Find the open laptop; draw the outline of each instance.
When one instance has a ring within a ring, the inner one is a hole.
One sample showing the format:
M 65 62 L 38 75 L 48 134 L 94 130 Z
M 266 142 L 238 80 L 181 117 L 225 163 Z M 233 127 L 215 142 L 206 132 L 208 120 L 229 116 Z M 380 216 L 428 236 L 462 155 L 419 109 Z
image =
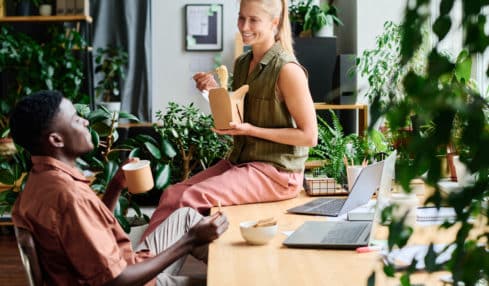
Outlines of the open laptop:
M 374 221 L 337 221 L 333 222 L 325 221 L 307 221 L 302 225 L 282 243 L 288 247 L 303 248 L 318 248 L 341 249 L 355 249 L 359 247 L 368 245 L 374 232 L 375 221 L 379 218 L 381 209 L 378 202 L 375 209 Z M 383 166 L 381 184 L 377 200 L 386 195 L 386 192 L 390 190 L 395 171 L 395 167 L 396 152 L 394 151 L 384 162 Z
M 334 216 L 338 216 L 344 214 L 357 207 L 367 203 L 373 194 L 378 188 L 380 184 L 384 161 L 379 161 L 381 162 L 374 163 L 363 168 L 355 181 L 350 193 L 347 198 L 318 198 L 307 203 L 287 210 L 289 213 L 313 215 Z

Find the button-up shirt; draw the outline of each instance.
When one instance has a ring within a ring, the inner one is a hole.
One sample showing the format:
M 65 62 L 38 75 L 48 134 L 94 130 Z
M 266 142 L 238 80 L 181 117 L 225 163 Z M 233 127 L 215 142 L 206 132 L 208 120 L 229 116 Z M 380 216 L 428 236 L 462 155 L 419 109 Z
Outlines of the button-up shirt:
M 147 252 L 134 252 L 128 237 L 118 223 L 113 214 L 97 196 L 89 186 L 89 182 L 77 168 L 68 165 L 51 157 L 37 156 L 32 156 L 33 166 L 23 191 L 17 199 L 12 212 L 12 218 L 15 225 L 29 230 L 33 235 L 43 271 L 48 285 L 101 285 L 115 278 L 124 270 L 127 265 L 133 264 L 152 256 Z M 154 285 L 155 281 L 151 281 L 148 285 Z

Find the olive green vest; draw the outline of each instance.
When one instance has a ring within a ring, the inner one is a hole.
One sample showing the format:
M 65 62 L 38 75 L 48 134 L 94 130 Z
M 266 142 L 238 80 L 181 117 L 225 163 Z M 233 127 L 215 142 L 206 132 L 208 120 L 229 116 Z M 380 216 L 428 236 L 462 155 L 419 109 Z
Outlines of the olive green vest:
M 233 76 L 233 90 L 235 90 L 244 84 L 249 84 L 249 90 L 245 98 L 244 105 L 244 121 L 258 127 L 267 128 L 295 128 L 296 125 L 286 106 L 285 102 L 279 100 L 276 96 L 276 86 L 280 70 L 287 63 L 296 61 L 294 57 L 283 50 L 283 49 L 278 41 L 264 56 L 260 62 L 248 76 L 249 67 L 252 57 L 252 52 L 245 53 L 236 60 Z M 234 163 L 242 163 L 255 161 L 266 162 L 270 163 L 280 169 L 290 171 L 302 171 L 304 168 L 304 163 L 308 155 L 308 148 L 282 144 L 250 136 L 234 136 L 234 145 L 233 150 L 230 156 L 230 161 Z

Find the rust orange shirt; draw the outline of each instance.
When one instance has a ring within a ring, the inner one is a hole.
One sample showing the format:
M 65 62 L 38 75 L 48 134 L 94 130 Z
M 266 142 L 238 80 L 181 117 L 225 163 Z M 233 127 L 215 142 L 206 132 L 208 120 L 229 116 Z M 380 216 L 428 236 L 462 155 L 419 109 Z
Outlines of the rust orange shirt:
M 15 225 L 30 230 L 35 240 L 42 267 L 49 285 L 101 285 L 118 276 L 126 266 L 145 259 L 152 256 L 147 252 L 134 252 L 128 237 L 118 223 L 113 214 L 89 187 L 89 182 L 79 170 L 51 157 L 33 156 L 32 160 L 33 166 L 23 191 L 19 196 L 12 211 L 12 218 Z M 155 281 L 150 281 L 147 285 L 155 285 Z

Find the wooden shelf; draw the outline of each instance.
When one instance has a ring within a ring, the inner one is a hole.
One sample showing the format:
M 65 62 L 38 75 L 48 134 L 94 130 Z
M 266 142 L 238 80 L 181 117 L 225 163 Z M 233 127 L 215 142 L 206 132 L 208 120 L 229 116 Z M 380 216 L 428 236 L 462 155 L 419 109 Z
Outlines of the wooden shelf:
M 53 16 L 12 16 L 0 17 L 0 23 L 5 22 L 3 23 L 24 22 L 26 23 L 31 22 L 77 22 L 84 21 L 90 23 L 92 23 L 93 20 L 91 16 L 81 15 L 57 15 Z
M 365 130 L 366 131 L 368 127 L 368 105 L 362 104 L 349 104 L 341 105 L 321 103 L 314 103 L 316 111 L 317 110 L 329 110 L 327 109 L 336 110 L 358 110 L 359 114 L 358 115 L 358 132 L 360 136 L 363 136 Z

